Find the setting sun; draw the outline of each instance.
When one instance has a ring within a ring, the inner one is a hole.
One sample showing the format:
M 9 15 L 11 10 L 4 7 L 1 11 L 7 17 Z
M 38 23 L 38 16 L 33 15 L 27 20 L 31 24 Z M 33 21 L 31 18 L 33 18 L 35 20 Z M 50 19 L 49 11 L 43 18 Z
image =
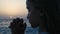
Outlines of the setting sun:
M 13 18 L 13 16 L 10 16 L 10 18 Z

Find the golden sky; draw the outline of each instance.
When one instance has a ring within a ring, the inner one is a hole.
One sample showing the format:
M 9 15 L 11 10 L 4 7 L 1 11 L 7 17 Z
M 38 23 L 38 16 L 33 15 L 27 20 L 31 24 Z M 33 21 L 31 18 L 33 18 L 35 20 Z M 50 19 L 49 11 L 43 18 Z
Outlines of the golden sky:
M 26 7 L 26 3 L 25 5 L 26 1 L 27 0 L 0 0 L 0 15 L 7 16 L 11 16 L 9 17 L 14 16 L 23 16 L 27 15 L 28 11 L 27 13 Z

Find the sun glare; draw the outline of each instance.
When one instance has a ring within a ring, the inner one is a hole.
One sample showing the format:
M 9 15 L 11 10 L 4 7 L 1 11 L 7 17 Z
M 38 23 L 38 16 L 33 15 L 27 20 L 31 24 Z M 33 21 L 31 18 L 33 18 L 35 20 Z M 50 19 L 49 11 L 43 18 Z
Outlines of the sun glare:
M 13 18 L 13 16 L 10 16 L 10 18 Z

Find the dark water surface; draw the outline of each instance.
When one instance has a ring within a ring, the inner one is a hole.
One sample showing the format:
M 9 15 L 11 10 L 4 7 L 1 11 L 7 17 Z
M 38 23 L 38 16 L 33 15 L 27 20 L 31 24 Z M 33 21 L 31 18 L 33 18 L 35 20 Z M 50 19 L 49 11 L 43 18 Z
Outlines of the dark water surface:
M 12 20 L 4 19 L 6 20 L 2 19 L 4 20 L 0 20 L 0 34 L 11 34 L 11 31 L 8 27 L 11 21 Z M 26 21 L 28 20 L 24 20 L 27 22 L 27 27 L 25 33 L 26 34 L 38 34 L 38 28 L 34 28 L 34 29 L 28 26 L 31 25 Z

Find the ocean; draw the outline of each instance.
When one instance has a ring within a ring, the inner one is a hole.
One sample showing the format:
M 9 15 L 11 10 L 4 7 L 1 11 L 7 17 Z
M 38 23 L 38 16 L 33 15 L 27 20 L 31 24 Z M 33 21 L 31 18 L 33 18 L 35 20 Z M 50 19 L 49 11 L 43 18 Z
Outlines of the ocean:
M 0 34 L 11 34 L 11 30 L 7 27 L 9 26 L 11 21 L 13 20 L 10 19 L 0 19 Z M 24 20 L 27 22 L 27 26 L 25 32 L 25 34 L 38 34 L 38 30 L 40 29 L 36 28 L 32 28 L 27 20 Z

